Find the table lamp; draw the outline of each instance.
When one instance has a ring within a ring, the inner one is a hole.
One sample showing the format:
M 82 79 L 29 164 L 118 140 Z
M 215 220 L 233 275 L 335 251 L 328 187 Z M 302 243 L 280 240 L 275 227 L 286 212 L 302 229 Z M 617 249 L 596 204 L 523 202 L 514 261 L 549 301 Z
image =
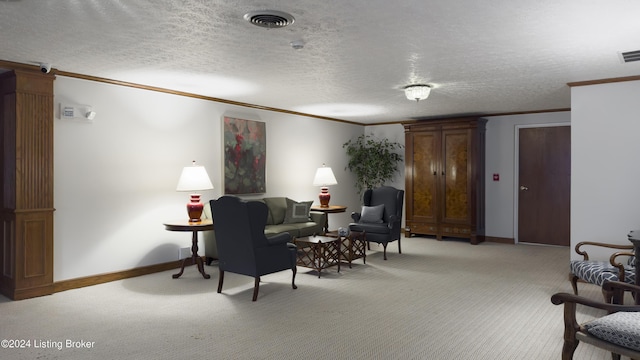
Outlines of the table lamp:
M 204 166 L 197 166 L 193 160 L 192 166 L 184 167 L 178 182 L 176 191 L 191 191 L 190 202 L 186 204 L 190 222 L 200 222 L 204 206 L 200 199 L 200 194 L 194 192 L 198 191 L 214 189 Z
M 313 182 L 313 186 L 321 186 L 321 191 L 319 195 L 320 205 L 322 207 L 329 207 L 330 195 L 328 191 L 328 186 L 337 184 L 337 181 L 330 167 L 326 167 L 323 163 L 323 166 L 317 169 Z

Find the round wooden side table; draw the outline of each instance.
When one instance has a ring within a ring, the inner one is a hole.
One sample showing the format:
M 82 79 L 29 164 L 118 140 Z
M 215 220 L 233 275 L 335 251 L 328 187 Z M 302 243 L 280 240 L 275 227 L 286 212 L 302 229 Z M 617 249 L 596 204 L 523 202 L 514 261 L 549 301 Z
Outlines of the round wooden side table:
M 213 220 L 209 219 L 205 219 L 197 222 L 191 222 L 187 220 L 182 220 L 163 223 L 167 231 L 192 232 L 192 256 L 182 260 L 181 268 L 179 273 L 172 275 L 173 278 L 178 278 L 183 274 L 186 263 L 188 259 L 191 259 L 193 264 L 197 265 L 199 271 L 205 279 L 209 279 L 210 275 L 205 273 L 204 268 L 203 260 L 198 254 L 198 231 L 209 231 L 214 230 Z
M 328 207 L 314 206 L 313 206 L 309 209 L 312 211 L 316 211 L 323 212 L 326 214 L 325 218 L 324 231 L 325 233 L 329 231 L 328 228 L 328 214 L 331 213 L 341 213 L 346 211 L 347 207 L 348 206 L 336 205 L 329 205 Z

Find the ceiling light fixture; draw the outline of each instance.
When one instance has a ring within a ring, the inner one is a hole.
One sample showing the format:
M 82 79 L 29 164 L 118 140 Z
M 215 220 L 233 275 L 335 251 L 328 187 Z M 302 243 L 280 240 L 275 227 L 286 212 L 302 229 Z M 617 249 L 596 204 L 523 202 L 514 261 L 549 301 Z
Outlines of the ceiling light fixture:
M 404 88 L 405 95 L 407 99 L 411 100 L 415 100 L 417 101 L 426 99 L 429 95 L 431 90 L 431 86 L 426 84 L 415 84 L 413 85 L 409 85 Z

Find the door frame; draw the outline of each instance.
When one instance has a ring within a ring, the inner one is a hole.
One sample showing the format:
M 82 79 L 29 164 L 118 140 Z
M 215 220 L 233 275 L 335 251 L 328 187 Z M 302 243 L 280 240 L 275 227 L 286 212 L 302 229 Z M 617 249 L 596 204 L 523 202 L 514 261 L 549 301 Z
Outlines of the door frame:
M 513 189 L 514 195 L 513 221 L 514 227 L 514 244 L 519 244 L 519 237 L 518 216 L 519 206 L 519 157 L 519 130 L 525 128 L 539 128 L 548 127 L 571 126 L 571 122 L 560 122 L 556 123 L 531 124 L 521 125 L 515 125 L 514 138 L 515 136 L 514 147 L 514 185 Z

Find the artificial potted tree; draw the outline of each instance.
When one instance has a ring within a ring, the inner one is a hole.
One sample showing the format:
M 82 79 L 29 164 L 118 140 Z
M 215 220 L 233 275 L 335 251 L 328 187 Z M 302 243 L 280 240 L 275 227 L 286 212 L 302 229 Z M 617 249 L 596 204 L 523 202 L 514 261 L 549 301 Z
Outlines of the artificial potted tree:
M 343 146 L 349 159 L 347 166 L 344 168 L 352 172 L 356 177 L 355 187 L 361 196 L 366 189 L 371 189 L 383 185 L 388 181 L 392 179 L 394 175 L 398 170 L 398 166 L 403 160 L 403 156 L 397 151 L 403 148 L 402 144 L 385 139 L 378 139 L 372 135 L 363 135 L 345 142 Z

